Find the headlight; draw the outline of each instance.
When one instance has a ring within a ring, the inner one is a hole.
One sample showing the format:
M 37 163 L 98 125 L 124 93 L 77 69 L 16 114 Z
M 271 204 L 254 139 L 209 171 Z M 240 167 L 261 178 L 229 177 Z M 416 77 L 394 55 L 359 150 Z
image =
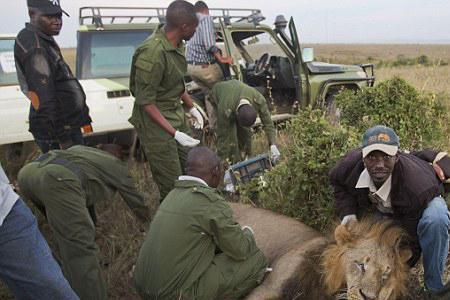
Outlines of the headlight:
M 359 77 L 366 78 L 367 76 L 367 74 L 363 71 L 358 71 L 357 74 Z

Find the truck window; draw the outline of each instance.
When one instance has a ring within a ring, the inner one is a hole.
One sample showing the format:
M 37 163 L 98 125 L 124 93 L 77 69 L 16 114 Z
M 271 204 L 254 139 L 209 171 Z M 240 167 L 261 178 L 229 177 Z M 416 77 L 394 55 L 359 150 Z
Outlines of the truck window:
M 10 39 L 6 40 L 0 40 L 0 86 L 11 85 L 19 84 L 18 83 L 14 59 L 14 39 Z
M 235 45 L 238 49 L 243 59 L 248 63 L 252 63 L 256 60 L 260 58 L 264 53 L 268 53 L 270 56 L 287 57 L 286 53 L 283 50 L 272 36 L 268 32 L 262 31 L 233 31 L 232 34 L 233 41 Z
M 77 52 L 77 76 L 81 79 L 108 78 L 129 77 L 132 57 L 137 46 L 143 42 L 151 33 L 149 30 L 137 30 L 135 31 L 96 32 L 80 32 Z

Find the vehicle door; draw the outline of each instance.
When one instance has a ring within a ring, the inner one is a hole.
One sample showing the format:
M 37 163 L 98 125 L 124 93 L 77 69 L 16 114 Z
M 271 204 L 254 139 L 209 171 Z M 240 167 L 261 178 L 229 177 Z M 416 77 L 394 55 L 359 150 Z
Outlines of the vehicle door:
M 295 55 L 295 59 L 294 74 L 296 82 L 297 92 L 297 101 L 299 101 L 300 107 L 306 107 L 310 103 L 309 94 L 309 83 L 307 70 L 305 68 L 305 64 L 303 63 L 302 52 L 301 47 L 296 28 L 293 18 L 291 17 L 288 25 L 290 34 L 291 42 L 292 49 Z
M 233 63 L 230 68 L 231 77 L 238 80 L 242 80 L 242 73 L 239 67 L 238 58 L 239 53 L 234 46 L 230 30 L 228 30 L 227 26 L 222 18 L 219 18 L 220 31 L 218 33 L 219 43 L 223 42 L 223 50 L 227 56 L 233 57 Z

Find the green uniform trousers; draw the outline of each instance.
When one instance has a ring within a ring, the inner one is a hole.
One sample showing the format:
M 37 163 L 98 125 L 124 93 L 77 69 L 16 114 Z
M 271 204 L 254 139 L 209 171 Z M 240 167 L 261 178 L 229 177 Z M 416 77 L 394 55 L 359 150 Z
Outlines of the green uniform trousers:
M 173 188 L 175 182 L 179 176 L 185 174 L 185 165 L 187 157 L 187 154 L 190 148 L 182 146 L 169 134 L 162 129 L 155 123 L 151 128 L 143 127 L 136 127 L 137 134 L 144 149 L 146 157 L 149 162 L 153 178 L 159 189 L 161 202 Z M 176 129 L 180 131 L 189 134 L 190 130 L 187 125 L 184 125 Z
M 107 299 L 106 286 L 101 274 L 101 270 L 98 258 L 98 248 L 95 242 L 95 227 L 86 206 L 86 200 L 80 180 L 73 172 L 62 166 L 54 164 L 50 164 L 44 167 L 38 168 L 38 163 L 29 163 L 21 172 L 21 191 L 27 199 L 31 199 L 38 207 L 44 207 L 48 221 L 56 240 L 60 253 L 63 272 L 73 289 L 82 300 L 98 300 Z
M 229 124 L 228 130 L 226 134 L 219 133 L 220 130 L 218 130 L 218 155 L 223 159 L 229 159 L 231 163 L 236 163 L 243 160 L 247 156 L 251 155 L 252 149 L 252 132 L 251 128 L 239 126 L 237 123 Z M 220 126 L 220 122 L 219 120 L 218 126 Z
M 258 285 L 262 282 L 266 270 L 267 262 L 263 253 L 259 250 L 245 261 L 239 261 L 233 260 L 224 254 L 216 255 L 211 265 L 201 277 L 196 281 L 192 287 L 185 291 L 183 300 L 236 300 L 247 294 Z

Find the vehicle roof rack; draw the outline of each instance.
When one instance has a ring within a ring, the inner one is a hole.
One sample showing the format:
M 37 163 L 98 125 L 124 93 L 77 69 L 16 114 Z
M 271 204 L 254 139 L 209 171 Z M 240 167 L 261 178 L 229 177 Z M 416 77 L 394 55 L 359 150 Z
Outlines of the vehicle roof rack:
M 97 7 L 92 6 L 90 7 L 81 7 L 79 10 L 79 24 L 82 25 L 94 24 L 97 28 L 102 28 L 104 24 L 135 24 L 158 23 L 164 23 L 167 8 L 155 7 L 105 7 L 107 6 Z M 256 9 L 224 8 L 219 8 L 215 9 L 209 9 L 210 13 L 214 20 L 222 18 L 227 25 L 235 22 L 244 22 L 258 24 L 265 19 L 260 10 Z

